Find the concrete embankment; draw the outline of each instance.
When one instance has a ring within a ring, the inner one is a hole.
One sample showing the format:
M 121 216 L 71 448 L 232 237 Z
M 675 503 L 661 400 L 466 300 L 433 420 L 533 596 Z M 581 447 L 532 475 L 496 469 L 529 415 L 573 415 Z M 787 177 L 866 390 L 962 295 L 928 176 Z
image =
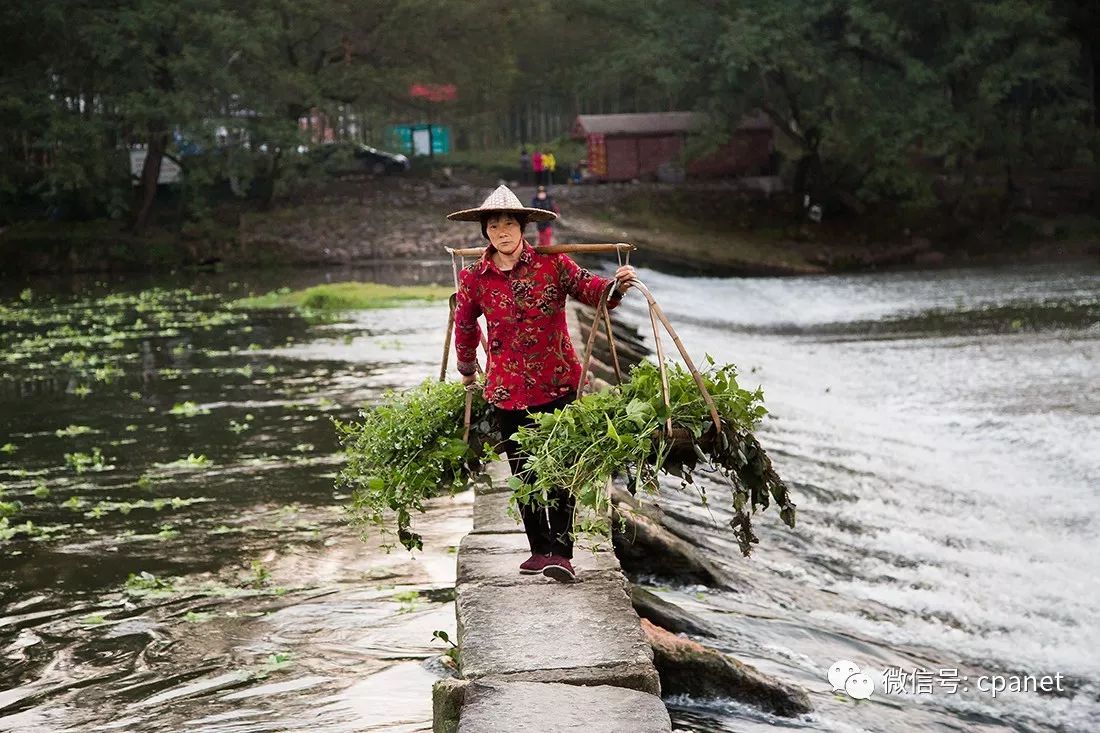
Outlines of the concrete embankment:
M 631 603 L 628 585 L 613 551 L 578 550 L 574 559 L 580 582 L 565 585 L 539 575 L 519 575 L 518 565 L 530 555 L 522 524 L 508 514 L 507 464 L 498 461 L 487 472 L 491 481 L 476 487 L 473 529 L 459 546 L 456 585 L 456 607 L 462 680 L 442 680 L 435 689 L 435 732 L 481 733 L 537 730 L 648 733 L 671 732 L 670 717 L 660 698 L 660 684 L 651 649 Z

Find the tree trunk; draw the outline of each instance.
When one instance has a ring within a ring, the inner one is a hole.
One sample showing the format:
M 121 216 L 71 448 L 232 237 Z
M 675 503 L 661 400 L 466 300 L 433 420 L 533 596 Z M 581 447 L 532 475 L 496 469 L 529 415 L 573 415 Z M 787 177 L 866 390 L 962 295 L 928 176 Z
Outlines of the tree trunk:
M 273 151 L 271 157 L 271 162 L 266 180 L 264 186 L 264 191 L 262 203 L 263 210 L 270 210 L 274 199 L 277 186 L 277 180 L 280 173 L 280 165 L 281 151 Z
M 146 157 L 143 164 L 138 194 L 133 213 L 133 224 L 132 231 L 136 234 L 142 234 L 147 225 L 155 201 L 159 176 L 164 153 L 168 140 L 168 133 L 163 131 L 165 126 L 161 124 L 151 124 L 149 128 L 149 138 Z

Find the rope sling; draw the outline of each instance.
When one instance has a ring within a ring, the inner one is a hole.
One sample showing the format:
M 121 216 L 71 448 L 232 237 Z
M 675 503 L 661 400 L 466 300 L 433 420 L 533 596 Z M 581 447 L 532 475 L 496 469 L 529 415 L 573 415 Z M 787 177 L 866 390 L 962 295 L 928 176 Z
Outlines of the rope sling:
M 646 298 L 661 381 L 662 398 L 666 411 L 670 411 L 669 383 L 659 323 L 672 339 L 698 387 L 712 418 L 716 436 L 722 433 L 721 418 L 703 379 L 675 330 L 647 287 L 637 277 L 630 282 Z M 599 301 L 589 332 L 581 365 L 581 382 L 578 388 L 578 398 L 583 396 L 586 385 L 590 383 L 589 371 L 596 335 L 602 323 L 606 333 L 614 372 L 618 385 L 623 383 L 607 301 L 618 282 L 611 281 Z M 456 292 L 449 297 L 449 314 L 439 379 L 445 381 L 455 322 L 459 266 L 465 266 L 465 257 L 482 257 L 485 247 L 457 249 L 447 247 L 446 250 L 451 256 Z M 630 253 L 635 249 L 634 245 L 626 243 L 603 243 L 599 244 L 569 244 L 534 247 L 536 252 L 542 254 L 575 253 L 600 253 L 615 252 L 620 266 L 629 264 Z M 471 384 L 466 389 L 464 442 L 469 439 L 473 397 L 477 385 Z M 666 437 L 671 441 L 689 439 L 687 431 L 673 430 L 670 416 L 665 423 Z M 480 341 L 486 356 L 486 372 L 489 367 L 489 352 L 486 335 L 482 332 Z M 482 372 L 480 364 L 475 360 L 477 371 Z

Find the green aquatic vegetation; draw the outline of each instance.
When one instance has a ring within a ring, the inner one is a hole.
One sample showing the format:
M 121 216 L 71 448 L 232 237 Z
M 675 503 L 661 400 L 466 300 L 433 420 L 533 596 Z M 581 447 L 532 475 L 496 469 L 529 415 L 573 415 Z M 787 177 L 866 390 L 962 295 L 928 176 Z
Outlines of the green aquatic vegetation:
M 14 444 L 10 442 L 0 445 L 0 452 L 10 455 L 16 452 L 19 448 Z
M 183 616 L 183 620 L 187 623 L 202 623 L 214 618 L 217 614 L 210 612 L 201 612 L 189 611 Z
M 188 456 L 178 459 L 168 464 L 162 464 L 167 467 L 172 468 L 193 470 L 211 466 L 214 463 L 204 455 L 200 454 L 189 453 Z
M 67 390 L 74 395 L 83 398 L 88 396 L 93 391 L 86 385 L 81 385 L 74 386 L 71 390 Z
M 0 500 L 0 517 L 4 518 L 13 516 L 19 513 L 23 508 L 22 502 L 16 501 L 6 501 Z
M 207 534 L 213 536 L 243 532 L 245 530 L 238 528 L 230 527 L 227 525 L 222 524 L 212 529 L 207 531 Z
M 415 611 L 419 604 L 420 598 L 420 594 L 417 590 L 401 591 L 393 595 L 391 598 L 401 604 L 399 613 L 409 613 Z
M 167 523 L 159 526 L 157 536 L 162 541 L 173 539 L 179 536 L 180 532 L 172 525 Z
M 320 313 L 393 307 L 446 300 L 454 288 L 436 285 L 408 286 L 396 286 L 374 283 L 345 282 L 315 286 L 301 291 L 291 291 L 285 288 L 260 296 L 254 296 L 236 301 L 230 305 L 236 308 L 296 308 L 304 312 L 316 312 Z
M 96 368 L 93 373 L 93 379 L 98 382 L 111 383 L 118 378 L 124 376 L 125 372 L 116 366 L 109 364 L 102 367 Z
M 60 438 L 74 437 L 95 432 L 93 429 L 87 426 L 72 424 L 65 428 L 56 430 L 55 435 Z
M 229 419 L 229 428 L 234 434 L 239 434 L 248 430 L 252 427 L 248 422 L 239 422 L 234 419 Z
M 45 483 L 39 482 L 31 493 L 35 498 L 42 499 L 49 498 L 51 491 Z
M 276 652 L 268 656 L 264 665 L 258 672 L 253 675 L 255 679 L 263 679 L 272 673 L 284 670 L 292 664 L 292 655 L 288 652 Z
M 251 569 L 252 575 L 248 583 L 251 587 L 259 589 L 269 585 L 271 580 L 271 575 L 269 570 L 265 567 L 261 561 L 253 560 L 251 563 Z
M 94 447 L 91 453 L 76 452 L 72 453 L 66 453 L 64 457 L 67 465 L 71 468 L 79 475 L 89 471 L 97 472 L 110 471 L 116 467 L 112 464 L 108 463 L 111 459 L 105 457 L 99 447 Z
M 193 417 L 199 415 L 206 415 L 210 414 L 210 410 L 205 408 L 201 408 L 195 403 L 191 401 L 186 401 L 182 403 L 175 403 L 168 413 L 175 416 L 188 417 Z
M 87 625 L 100 625 L 106 622 L 105 617 L 101 614 L 90 614 L 81 618 L 80 622 Z
M 32 541 L 39 541 L 52 535 L 61 533 L 71 528 L 70 524 L 46 525 L 39 525 L 29 520 L 23 522 L 19 524 L 11 524 L 8 516 L 0 516 L 0 542 L 7 542 L 21 535 Z
M 175 590 L 174 581 L 170 579 L 160 578 L 146 571 L 142 571 L 138 573 L 131 573 L 124 585 L 124 589 L 132 595 L 165 595 L 171 593 Z
M 59 506 L 74 511 L 80 511 L 87 505 L 84 499 L 76 495 L 73 495 Z
M 170 508 L 176 510 L 196 504 L 213 502 L 213 498 L 205 497 L 192 497 L 188 498 L 174 497 L 170 499 L 160 498 L 150 500 L 144 499 L 133 501 L 109 501 L 103 500 L 96 503 L 91 510 L 85 513 L 85 517 L 98 519 L 110 513 L 115 512 L 124 515 L 128 515 L 136 509 L 150 509 L 157 512 Z
M 406 549 L 422 548 L 421 536 L 411 530 L 412 512 L 424 512 L 424 502 L 442 492 L 455 492 L 465 487 L 468 476 L 480 469 L 484 442 L 492 433 L 489 417 L 489 407 L 479 393 L 475 395 L 472 422 L 474 428 L 469 445 L 463 441 L 463 419 L 466 391 L 460 383 L 427 380 L 415 388 L 401 392 L 387 392 L 377 406 L 361 410 L 359 420 L 350 422 L 333 421 L 347 457 L 347 464 L 338 476 L 336 486 L 351 490 L 352 497 L 348 510 L 351 521 L 364 529 L 375 528 L 385 533 L 390 515 L 395 517 L 398 539 Z

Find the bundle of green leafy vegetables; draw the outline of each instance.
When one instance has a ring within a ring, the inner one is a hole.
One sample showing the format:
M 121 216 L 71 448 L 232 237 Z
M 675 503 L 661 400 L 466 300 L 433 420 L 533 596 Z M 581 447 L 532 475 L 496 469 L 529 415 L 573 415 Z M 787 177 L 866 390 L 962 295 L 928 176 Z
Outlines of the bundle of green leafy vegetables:
M 411 529 L 412 511 L 424 512 L 424 501 L 445 492 L 463 490 L 469 477 L 480 472 L 486 441 L 496 442 L 489 406 L 478 392 L 474 395 L 469 442 L 464 441 L 465 388 L 460 383 L 426 380 L 414 389 L 398 392 L 388 391 L 378 405 L 360 411 L 360 420 L 350 422 L 334 421 L 348 460 L 337 479 L 337 486 L 352 491 L 348 509 L 352 524 L 365 528 L 374 527 L 385 532 L 389 516 L 396 516 L 397 538 L 406 549 L 422 549 L 422 537 Z
M 589 394 L 557 411 L 538 415 L 533 425 L 519 429 L 515 439 L 529 456 L 531 485 L 514 476 L 509 480 L 518 502 L 546 502 L 554 487 L 565 486 L 576 496 L 578 511 L 574 532 L 610 533 L 608 479 L 626 469 L 633 469 L 632 490 L 656 493 L 661 472 L 681 478 L 681 487 L 692 484 L 692 470 L 701 463 L 715 467 L 731 481 L 733 518 L 729 523 L 745 556 L 757 541 L 750 515 L 774 501 L 784 522 L 793 528 L 796 514 L 786 486 L 752 432 L 766 414 L 760 389 L 750 392 L 738 386 L 734 365 L 716 366 L 710 358 L 702 376 L 721 418 L 722 431 L 716 431 L 709 410 L 690 372 L 675 364 L 668 364 L 669 406 L 663 402 L 659 366 L 646 361 L 634 367 L 624 384 Z M 336 424 L 349 459 L 337 483 L 353 491 L 349 510 L 354 523 L 385 529 L 388 516 L 396 515 L 398 540 L 408 549 L 422 549 L 421 537 L 410 529 L 413 510 L 424 512 L 424 501 L 443 492 L 460 490 L 481 468 L 483 456 L 499 443 L 491 408 L 478 393 L 475 397 L 469 442 L 463 441 L 465 390 L 460 384 L 426 381 L 410 391 L 387 394 L 379 405 L 361 412 L 361 421 Z M 696 484 L 702 504 L 707 504 L 706 490 Z M 673 435 L 665 429 L 671 420 Z
M 775 471 L 769 457 L 752 433 L 766 414 L 760 389 L 750 392 L 738 386 L 734 365 L 716 366 L 708 356 L 708 368 L 700 372 L 721 418 L 722 430 L 717 432 L 708 408 L 690 372 L 676 364 L 668 364 L 669 406 L 663 403 L 659 366 L 648 361 L 636 365 L 622 385 L 587 395 L 558 411 L 539 415 L 534 425 L 520 429 L 515 440 L 531 456 L 526 465 L 534 476 L 533 483 L 525 485 L 515 477 L 511 480 L 519 501 L 544 501 L 555 486 L 568 486 L 581 506 L 594 510 L 577 515 L 591 517 L 574 530 L 607 533 L 610 498 L 606 489 L 608 479 L 626 467 L 634 467 L 633 491 L 658 492 L 657 476 L 662 472 L 681 478 L 681 488 L 694 483 L 691 472 L 700 463 L 712 465 L 728 478 L 732 486 L 733 529 L 741 551 L 746 556 L 758 539 L 752 528 L 751 514 L 775 502 L 783 522 L 794 528 L 796 507 L 790 500 L 788 488 Z M 706 489 L 696 484 L 702 504 L 707 505 Z M 674 429 L 671 437 L 665 429 L 669 418 Z

